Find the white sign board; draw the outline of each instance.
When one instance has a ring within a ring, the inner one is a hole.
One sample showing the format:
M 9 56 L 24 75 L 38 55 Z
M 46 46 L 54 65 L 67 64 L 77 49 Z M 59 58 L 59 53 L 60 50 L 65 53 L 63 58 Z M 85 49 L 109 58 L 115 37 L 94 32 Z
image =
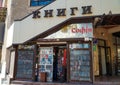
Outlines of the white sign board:
M 45 38 L 45 39 L 49 39 L 62 38 L 92 38 L 93 36 L 93 28 L 92 23 L 82 23 L 78 24 L 71 24 L 67 26 L 66 26 L 57 32 L 50 35 Z

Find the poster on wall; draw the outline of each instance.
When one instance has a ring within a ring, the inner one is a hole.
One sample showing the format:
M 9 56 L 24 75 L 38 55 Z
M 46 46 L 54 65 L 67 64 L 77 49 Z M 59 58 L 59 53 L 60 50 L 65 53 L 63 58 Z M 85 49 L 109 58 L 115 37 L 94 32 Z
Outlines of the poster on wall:
M 39 59 L 39 66 L 40 64 L 39 72 L 46 72 L 47 74 L 47 81 L 52 81 L 53 75 L 53 48 L 51 47 L 40 47 L 39 56 L 40 54 Z

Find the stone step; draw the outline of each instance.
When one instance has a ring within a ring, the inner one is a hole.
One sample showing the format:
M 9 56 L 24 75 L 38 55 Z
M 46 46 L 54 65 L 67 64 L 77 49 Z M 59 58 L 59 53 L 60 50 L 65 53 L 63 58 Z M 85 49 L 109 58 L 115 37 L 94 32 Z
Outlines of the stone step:
M 120 85 L 120 82 L 116 81 L 118 82 L 108 82 L 104 81 L 106 82 L 94 82 L 94 84 L 92 85 Z
M 106 82 L 101 82 L 87 83 L 58 83 L 52 82 L 54 83 L 50 82 L 52 83 L 44 82 L 46 83 L 42 82 L 33 82 L 19 81 L 13 81 L 15 82 L 11 82 L 13 83 L 9 85 L 120 85 L 120 82 L 116 81 L 118 82 L 110 82 L 104 81 Z

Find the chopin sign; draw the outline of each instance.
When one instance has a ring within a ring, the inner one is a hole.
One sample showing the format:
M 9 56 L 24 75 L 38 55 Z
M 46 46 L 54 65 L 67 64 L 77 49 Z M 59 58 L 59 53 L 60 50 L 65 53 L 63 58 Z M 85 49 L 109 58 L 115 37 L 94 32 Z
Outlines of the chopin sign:
M 86 27 L 82 26 L 81 28 L 72 28 L 71 31 L 73 33 L 77 33 L 86 34 L 84 33 L 88 34 L 86 33 L 92 33 L 92 28 L 88 28 L 87 24 Z
M 72 24 L 65 27 L 55 33 L 52 34 L 46 37 L 45 39 L 49 39 L 62 38 L 92 38 L 93 36 L 93 28 L 92 23 L 80 23 L 78 24 Z
M 31 18 L 37 19 L 35 18 L 45 17 L 45 18 L 57 16 L 57 17 L 66 16 L 69 14 L 71 16 L 75 16 L 77 11 L 80 13 L 82 13 L 82 15 L 88 14 L 92 14 L 92 10 L 91 12 L 92 6 L 82 6 L 81 8 L 77 7 L 72 7 L 68 9 L 64 8 L 60 8 L 55 10 L 52 9 L 40 11 L 41 10 L 37 10 L 33 12 L 33 17 Z M 41 15 L 41 13 L 42 11 L 44 15 Z M 65 12 L 70 11 L 70 13 L 67 13 Z M 57 15 L 52 15 L 55 13 Z

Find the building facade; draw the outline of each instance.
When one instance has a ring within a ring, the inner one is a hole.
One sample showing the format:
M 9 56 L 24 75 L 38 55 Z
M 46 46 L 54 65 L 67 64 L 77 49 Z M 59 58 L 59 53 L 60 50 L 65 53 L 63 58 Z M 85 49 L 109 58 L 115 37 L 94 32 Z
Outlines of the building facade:
M 120 5 L 119 7 L 120 2 L 119 0 L 111 2 L 108 7 L 109 0 L 100 0 L 102 1 L 97 0 L 87 1 L 88 0 L 83 1 L 75 0 L 76 1 L 70 0 L 55 0 L 57 1 L 49 0 L 43 1 L 37 0 L 39 1 L 31 0 L 26 0 L 22 3 L 21 0 L 12 0 L 8 1 L 7 8 L 7 14 L 6 25 L 5 36 L 4 40 L 2 62 L 6 62 L 6 72 L 12 80 L 21 80 L 41 82 L 90 82 L 94 83 L 96 77 L 104 76 L 109 75 L 109 76 L 118 75 L 119 77 L 120 69 L 119 61 L 120 59 L 120 19 Z
M 2 7 L 2 0 L 0 0 L 0 61 L 1 59 L 2 54 L 1 56 L 2 52 L 2 48 L 4 37 L 4 32 L 5 26 L 6 12 L 6 8 L 4 7 Z M 0 64 L 0 66 L 1 66 L 1 65 Z

